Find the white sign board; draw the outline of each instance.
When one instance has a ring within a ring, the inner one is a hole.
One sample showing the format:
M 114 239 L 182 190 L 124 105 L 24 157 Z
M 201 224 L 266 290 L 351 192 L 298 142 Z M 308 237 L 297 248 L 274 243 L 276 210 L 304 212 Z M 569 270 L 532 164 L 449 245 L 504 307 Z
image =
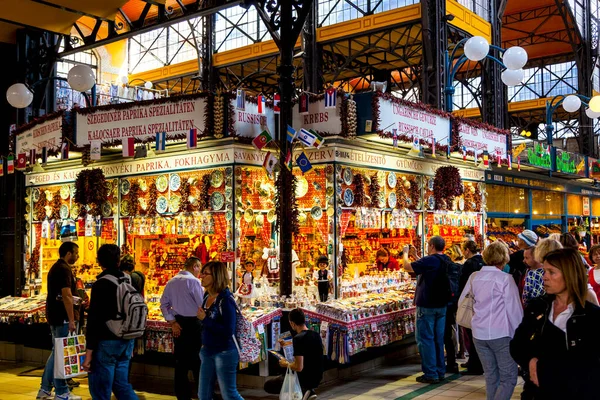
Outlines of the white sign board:
M 60 147 L 62 139 L 62 115 L 55 118 L 36 125 L 30 129 L 20 133 L 16 137 L 16 153 L 18 154 L 27 152 L 30 150 L 35 148 L 39 155 L 43 147 L 45 147 L 49 150 L 58 150 Z
M 205 130 L 205 117 L 206 99 L 201 98 L 184 99 L 174 102 L 173 101 L 143 105 L 135 105 L 122 109 L 110 109 L 104 110 L 100 107 L 96 112 L 85 114 L 77 113 L 76 124 L 76 142 L 78 146 L 86 145 L 93 141 L 99 140 L 105 143 L 120 141 L 125 138 L 132 137 L 142 140 L 154 138 L 158 132 L 167 132 L 167 139 L 177 135 L 187 134 L 191 129 L 196 128 L 199 134 Z
M 340 109 L 342 102 L 338 97 L 336 108 L 325 108 L 325 104 L 324 100 L 319 100 L 315 102 L 309 102 L 309 113 L 300 115 L 298 103 L 293 107 L 293 125 L 294 129 L 298 130 L 302 128 L 311 129 L 319 133 L 325 133 L 333 135 L 342 135 L 342 121 L 340 115 Z
M 263 114 L 258 114 L 258 104 L 248 101 L 245 102 L 245 110 L 241 110 L 235 109 L 236 101 L 234 98 L 231 102 L 235 110 L 233 117 L 234 119 L 234 127 L 236 135 L 246 137 L 255 137 L 265 130 L 266 130 L 273 136 L 275 133 L 275 123 L 274 112 L 271 107 L 264 106 L 265 110 Z
M 397 129 L 398 135 L 406 135 L 412 138 L 416 137 L 430 143 L 433 137 L 438 144 L 447 144 L 448 136 L 450 132 L 450 123 L 449 119 L 424 111 L 401 104 L 380 97 L 378 98 L 379 114 L 378 129 L 385 133 L 392 133 L 392 129 Z
M 491 156 L 499 152 L 503 155 L 505 155 L 507 151 L 507 139 L 505 135 L 474 127 L 463 123 L 459 125 L 459 136 L 460 134 L 462 144 L 469 150 L 476 150 L 480 155 L 483 151 L 487 151 Z

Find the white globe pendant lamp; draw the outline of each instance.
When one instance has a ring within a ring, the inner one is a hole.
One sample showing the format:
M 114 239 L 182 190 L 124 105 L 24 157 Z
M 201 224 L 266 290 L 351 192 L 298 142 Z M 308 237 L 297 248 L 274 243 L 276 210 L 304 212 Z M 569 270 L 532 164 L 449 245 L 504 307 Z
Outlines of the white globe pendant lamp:
M 515 70 L 522 69 L 526 64 L 528 60 L 528 55 L 524 48 L 517 46 L 508 48 L 502 55 L 502 60 L 504 64 L 507 68 L 511 70 Z
M 504 84 L 508 86 L 514 86 L 518 85 L 522 83 L 524 79 L 524 71 L 521 69 L 511 70 L 513 69 L 505 69 L 501 75 L 501 79 Z
M 589 102 L 589 109 L 592 111 L 596 113 L 600 113 L 600 95 L 598 95 L 593 97 L 592 97 L 590 101 Z
M 145 88 L 148 89 L 152 89 L 153 87 L 153 83 L 150 81 L 146 81 L 144 85 Z
M 71 88 L 79 92 L 85 92 L 90 89 L 95 85 L 96 81 L 92 68 L 86 65 L 77 65 L 70 69 L 68 73 L 67 80 Z
M 25 84 L 17 83 L 10 86 L 7 91 L 6 96 L 7 100 L 12 107 L 19 108 L 25 108 L 29 106 L 33 100 L 33 94 Z
M 574 95 L 568 95 L 564 100 L 562 104 L 563 108 L 565 111 L 570 113 L 575 112 L 581 107 L 581 101 L 579 97 Z
M 483 37 L 479 36 L 475 36 L 469 39 L 468 39 L 464 46 L 464 53 L 467 58 L 472 61 L 480 61 L 484 59 L 488 55 L 489 51 L 489 44 L 487 40 Z
M 592 119 L 595 119 L 600 117 L 600 112 L 595 112 L 590 109 L 592 108 L 586 108 L 585 112 L 588 117 Z

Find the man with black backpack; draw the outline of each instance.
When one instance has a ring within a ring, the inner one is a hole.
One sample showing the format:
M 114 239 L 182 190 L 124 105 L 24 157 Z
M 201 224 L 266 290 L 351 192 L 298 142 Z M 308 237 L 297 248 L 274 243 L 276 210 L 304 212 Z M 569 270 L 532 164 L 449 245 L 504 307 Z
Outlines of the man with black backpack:
M 119 270 L 120 254 L 120 248 L 113 244 L 105 244 L 100 247 L 97 254 L 97 262 L 103 270 L 92 287 L 88 317 L 86 336 L 86 357 L 82 366 L 84 370 L 88 371 L 89 388 L 92 400 L 110 400 L 112 391 L 118 400 L 138 400 L 137 396 L 128 382 L 128 369 L 133 350 L 134 338 L 141 336 L 144 330 L 147 313 L 147 308 L 142 297 L 131 284 L 129 277 Z
M 458 274 L 454 274 L 452 270 L 453 263 L 448 256 L 444 254 L 445 240 L 439 236 L 434 236 L 429 239 L 427 247 L 428 256 L 411 263 L 409 259 L 409 252 L 412 257 L 417 258 L 416 248 L 405 246 L 403 250 L 403 263 L 405 271 L 414 272 L 417 276 L 417 285 L 415 297 L 415 301 L 417 308 L 417 321 L 416 338 L 422 361 L 422 370 L 424 374 L 418 377 L 416 382 L 434 384 L 445 378 L 446 367 L 444 355 L 444 337 L 447 306 L 458 299 Z M 456 281 L 452 277 L 456 275 Z

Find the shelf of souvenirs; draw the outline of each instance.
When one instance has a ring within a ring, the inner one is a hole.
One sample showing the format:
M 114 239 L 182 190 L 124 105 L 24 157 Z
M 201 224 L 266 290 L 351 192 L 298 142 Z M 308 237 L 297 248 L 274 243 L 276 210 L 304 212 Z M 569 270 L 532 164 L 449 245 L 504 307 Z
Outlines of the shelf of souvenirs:
M 12 323 L 16 322 L 29 324 L 32 323 L 45 322 L 45 311 L 46 295 L 41 294 L 28 297 L 19 297 L 7 296 L 0 299 L 0 323 Z
M 342 277 L 340 292 L 341 299 L 352 298 L 356 298 L 366 294 L 380 294 L 392 291 L 408 292 L 414 289 L 414 282 L 408 273 L 399 271 L 372 272 L 368 274 L 362 274 L 358 273 L 360 266 L 353 267 L 350 263 L 348 267 L 349 270 L 355 269 L 355 276 L 352 280 L 348 277 Z
M 198 211 L 166 217 L 123 217 L 127 224 L 127 232 L 132 235 L 142 236 L 148 238 L 157 237 L 160 235 L 170 235 L 185 236 L 202 234 L 203 235 L 211 235 L 216 233 L 214 214 L 225 214 L 226 219 L 231 219 L 233 215 L 230 210 L 224 210 L 216 211 L 212 211 Z

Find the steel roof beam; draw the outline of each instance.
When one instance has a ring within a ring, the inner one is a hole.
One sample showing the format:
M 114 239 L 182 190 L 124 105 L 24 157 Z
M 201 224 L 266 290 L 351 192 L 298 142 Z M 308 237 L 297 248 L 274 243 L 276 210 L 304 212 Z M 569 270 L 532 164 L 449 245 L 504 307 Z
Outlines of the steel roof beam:
M 55 4 L 49 1 L 43 0 L 30 0 L 30 1 L 61 10 L 79 15 L 88 17 L 106 22 L 110 21 L 110 19 L 91 14 L 86 12 Z

